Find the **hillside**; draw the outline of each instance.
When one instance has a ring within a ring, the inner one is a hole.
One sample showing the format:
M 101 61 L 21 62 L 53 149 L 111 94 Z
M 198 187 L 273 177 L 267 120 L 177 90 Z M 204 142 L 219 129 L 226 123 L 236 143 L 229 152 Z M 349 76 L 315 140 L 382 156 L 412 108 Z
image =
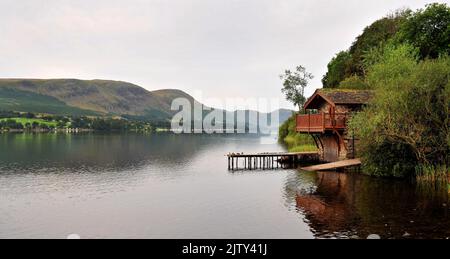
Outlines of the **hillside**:
M 174 113 L 171 109 L 172 101 L 177 98 L 186 98 L 192 103 L 196 100 L 191 96 L 183 91 L 171 89 L 153 91 L 149 91 L 139 86 L 130 83 L 118 81 L 98 80 L 56 79 L 42 80 L 44 79 L 0 79 L 0 110 L 9 110 L 25 112 L 34 112 L 67 115 L 77 115 L 104 116 L 108 115 L 121 116 L 129 118 L 152 121 L 166 121 L 170 119 Z M 283 123 L 292 112 L 288 110 L 280 110 L 280 119 Z
M 164 119 L 170 116 L 170 103 L 167 103 L 167 98 L 161 98 L 165 94 L 161 93 L 154 94 L 136 85 L 124 82 L 117 81 L 95 80 L 88 81 L 71 79 L 39 80 L 28 79 L 8 79 L 4 80 L 0 80 L 1 97 L 8 96 L 9 104 L 5 108 L 0 103 L 0 108 L 5 109 L 15 108 L 15 110 L 24 111 L 35 111 L 35 108 L 43 106 L 48 102 L 41 98 L 35 98 L 36 95 L 45 96 L 59 102 L 60 105 L 64 104 L 69 107 L 60 112 L 72 114 L 71 108 L 85 110 L 99 114 L 110 115 L 135 115 L 152 117 Z M 28 98 L 32 105 L 24 105 L 20 102 L 16 102 L 15 95 L 19 95 L 23 99 Z M 55 112 L 53 109 L 48 111 L 50 114 Z

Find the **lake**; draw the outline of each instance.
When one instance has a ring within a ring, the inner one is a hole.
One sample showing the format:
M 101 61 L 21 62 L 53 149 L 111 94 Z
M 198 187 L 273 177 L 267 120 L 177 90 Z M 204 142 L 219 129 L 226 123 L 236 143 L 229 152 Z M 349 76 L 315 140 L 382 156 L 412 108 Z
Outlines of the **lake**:
M 230 152 L 243 152 L 248 153 L 285 151 L 274 137 L 239 135 L 105 134 L 0 134 L 0 238 L 66 238 L 73 233 L 85 238 L 330 238 L 365 238 L 370 234 L 377 234 L 384 238 L 450 238 L 450 207 L 448 185 L 438 188 L 398 180 L 370 178 L 353 173 L 309 173 L 296 170 L 246 171 L 228 172 L 226 154 Z

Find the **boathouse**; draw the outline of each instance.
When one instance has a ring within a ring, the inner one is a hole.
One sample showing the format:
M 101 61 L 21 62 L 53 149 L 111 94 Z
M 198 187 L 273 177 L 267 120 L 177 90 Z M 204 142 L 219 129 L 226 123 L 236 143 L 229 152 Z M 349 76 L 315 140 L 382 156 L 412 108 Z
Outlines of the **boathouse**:
M 326 162 L 334 162 L 357 157 L 357 149 L 358 141 L 352 133 L 347 128 L 348 121 L 354 113 L 360 111 L 370 100 L 373 96 L 373 92 L 369 90 L 355 90 L 333 89 L 318 89 L 307 101 L 304 106 L 306 114 L 297 115 L 297 132 L 305 134 L 310 134 L 313 138 L 319 151 L 322 160 Z

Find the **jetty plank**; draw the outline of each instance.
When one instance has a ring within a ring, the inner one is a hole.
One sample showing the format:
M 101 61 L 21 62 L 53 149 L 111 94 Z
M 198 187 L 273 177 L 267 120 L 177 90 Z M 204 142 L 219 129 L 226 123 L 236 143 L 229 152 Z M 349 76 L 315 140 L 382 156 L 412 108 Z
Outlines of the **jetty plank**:
M 355 166 L 361 165 L 361 160 L 359 159 L 350 159 L 352 160 L 347 160 L 330 163 L 312 166 L 301 168 L 302 170 L 307 171 L 323 171 L 330 170 Z
M 284 168 L 284 165 L 295 164 L 299 161 L 306 160 L 319 160 L 319 152 L 281 152 L 279 153 L 260 153 L 254 154 L 234 153 L 230 153 L 227 155 L 228 159 L 228 169 L 234 171 L 239 169 L 239 165 L 242 164 L 243 167 L 240 169 L 249 170 L 263 169 L 261 170 L 280 168 L 280 166 Z M 243 163 L 239 163 L 241 160 Z
M 226 155 L 229 157 L 235 157 L 233 158 L 240 157 L 273 157 L 280 156 L 278 157 L 285 156 L 289 156 L 308 155 L 313 155 L 320 154 L 317 152 L 283 152 L 279 153 L 259 153 L 255 154 L 231 153 Z

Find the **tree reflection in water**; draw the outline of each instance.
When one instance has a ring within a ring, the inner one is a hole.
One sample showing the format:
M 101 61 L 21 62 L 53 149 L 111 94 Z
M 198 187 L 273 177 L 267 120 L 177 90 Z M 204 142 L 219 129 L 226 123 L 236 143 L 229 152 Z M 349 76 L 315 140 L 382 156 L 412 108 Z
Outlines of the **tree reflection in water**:
M 371 234 L 377 234 L 384 238 L 450 238 L 450 224 L 449 193 L 447 185 L 432 185 L 412 183 L 407 181 L 390 179 L 379 179 L 352 173 L 322 172 L 315 173 L 298 172 L 289 176 L 286 185 L 286 193 L 287 203 L 293 205 L 304 218 L 317 238 L 365 238 Z

